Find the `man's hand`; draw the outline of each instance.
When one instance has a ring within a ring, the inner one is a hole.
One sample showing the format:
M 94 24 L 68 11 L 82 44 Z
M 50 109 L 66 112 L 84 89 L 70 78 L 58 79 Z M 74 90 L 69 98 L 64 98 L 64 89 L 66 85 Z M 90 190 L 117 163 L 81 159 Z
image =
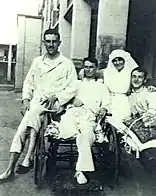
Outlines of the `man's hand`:
M 54 95 L 51 95 L 51 96 L 42 101 L 41 105 L 44 105 L 45 103 L 45 108 L 49 109 L 53 108 L 53 106 L 55 102 L 57 99 L 58 98 Z
M 146 128 L 147 127 L 151 127 L 156 125 L 156 114 L 155 116 L 156 112 L 156 110 L 154 113 L 154 109 L 153 111 L 149 112 L 151 111 L 147 111 L 147 112 L 143 114 L 143 116 L 142 120 Z
M 74 98 L 73 103 L 74 106 L 77 107 L 81 107 L 83 104 L 81 100 L 76 98 Z
M 58 99 L 54 96 L 55 95 L 51 96 L 42 102 L 41 105 L 45 104 L 44 105 L 45 109 L 40 115 L 41 115 L 47 112 L 50 112 L 58 114 L 62 112 L 64 108 L 60 103 Z
M 107 113 L 107 109 L 105 108 L 100 108 L 97 113 L 96 115 L 97 117 L 97 121 L 98 121 L 103 118 L 106 114 Z
M 156 87 L 154 86 L 150 86 L 152 85 L 148 86 L 147 87 L 148 91 L 151 92 L 156 92 Z
M 21 109 L 21 113 L 24 117 L 25 112 L 29 110 L 30 110 L 30 101 L 28 99 L 24 99 L 23 101 L 23 105 Z

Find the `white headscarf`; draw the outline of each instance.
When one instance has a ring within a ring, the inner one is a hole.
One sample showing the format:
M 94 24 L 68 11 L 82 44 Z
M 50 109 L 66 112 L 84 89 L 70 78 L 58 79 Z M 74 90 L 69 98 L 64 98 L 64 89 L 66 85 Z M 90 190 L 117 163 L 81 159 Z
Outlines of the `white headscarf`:
M 109 54 L 109 59 L 107 67 L 108 69 L 110 68 L 112 68 L 110 69 L 115 68 L 113 63 L 112 60 L 118 57 L 120 57 L 124 59 L 125 61 L 124 67 L 127 69 L 129 69 L 131 71 L 135 68 L 139 66 L 137 64 L 131 56 L 130 53 L 129 53 L 125 51 L 120 49 L 115 49 L 117 50 L 112 51 L 110 55 Z
M 122 93 L 126 93 L 128 90 L 130 85 L 130 81 L 131 73 L 134 68 L 138 67 L 137 63 L 134 60 L 129 53 L 123 50 L 119 49 L 112 51 L 110 55 L 109 54 L 109 59 L 108 64 L 106 69 L 104 69 L 104 82 L 108 87 L 111 92 Z M 124 67 L 119 73 L 117 70 L 114 66 L 112 60 L 116 58 L 116 57 L 120 57 L 124 59 L 125 61 Z

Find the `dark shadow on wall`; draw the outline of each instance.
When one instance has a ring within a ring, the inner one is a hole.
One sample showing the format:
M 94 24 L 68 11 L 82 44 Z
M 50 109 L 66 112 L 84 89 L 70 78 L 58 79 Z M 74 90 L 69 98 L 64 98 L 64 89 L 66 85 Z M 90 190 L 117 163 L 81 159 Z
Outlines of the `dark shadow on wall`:
M 139 65 L 147 70 L 149 74 L 149 77 L 152 83 L 156 84 L 156 35 L 156 5 L 156 1 L 154 0 L 132 0 L 130 1 L 129 14 L 128 20 L 127 37 L 126 50 L 130 52 L 135 60 L 139 63 Z

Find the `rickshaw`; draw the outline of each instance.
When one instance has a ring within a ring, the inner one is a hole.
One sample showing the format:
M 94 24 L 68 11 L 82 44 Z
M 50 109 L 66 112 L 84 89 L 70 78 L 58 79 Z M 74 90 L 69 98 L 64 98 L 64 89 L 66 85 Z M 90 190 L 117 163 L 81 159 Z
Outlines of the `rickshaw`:
M 39 187 L 41 187 L 43 179 L 44 179 L 45 171 L 51 178 L 54 174 L 54 169 L 56 164 L 58 160 L 65 161 L 69 161 L 71 168 L 73 168 L 73 166 L 76 160 L 77 156 L 77 152 L 74 152 L 75 146 L 75 138 L 63 139 L 59 138 L 58 140 L 55 135 L 51 135 L 46 139 L 49 143 L 50 144 L 47 150 L 46 151 L 45 137 L 45 131 L 52 118 L 55 117 L 51 114 L 47 113 L 44 116 L 44 120 L 41 127 L 37 137 L 36 148 L 34 158 L 34 180 L 35 184 Z M 96 150 L 93 154 L 93 158 L 100 166 L 100 173 L 102 176 L 103 169 L 107 169 L 103 167 L 104 162 L 107 162 L 109 167 L 110 167 L 112 179 L 115 182 L 117 182 L 119 176 L 120 162 L 120 143 L 118 135 L 117 129 L 113 126 L 107 121 L 107 117 L 111 114 L 107 114 L 100 120 L 100 124 L 105 138 L 105 140 L 101 143 L 94 142 L 93 146 Z M 68 148 L 68 151 L 64 152 L 64 151 L 59 152 L 59 150 L 58 150 L 60 146 L 64 148 Z M 108 161 L 109 157 L 111 159 Z
M 110 114 L 107 114 L 101 119 L 100 124 L 102 128 L 105 139 L 102 143 L 95 142 L 93 146 L 98 149 L 98 156 L 101 159 L 94 161 L 98 161 L 100 166 L 100 172 L 102 175 L 103 169 L 103 165 L 106 160 L 111 157 L 111 164 L 109 163 L 111 167 L 113 173 L 112 178 L 116 183 L 119 177 L 120 169 L 120 164 L 121 148 L 124 148 L 127 153 L 133 154 L 140 161 L 140 153 L 151 148 L 156 148 L 156 136 L 155 131 L 152 136 L 150 126 L 146 126 L 146 135 L 148 135 L 149 140 L 142 141 L 140 135 L 134 130 L 138 129 L 139 124 L 138 123 L 142 121 L 143 116 L 137 118 L 130 123 L 126 124 L 127 123 L 122 123 L 113 118 Z M 52 117 L 48 114 L 46 114 L 43 123 L 39 132 L 36 147 L 34 162 L 35 174 L 34 178 L 36 186 L 41 187 L 43 178 L 44 177 L 43 172 L 44 165 L 46 165 L 46 171 L 51 175 L 53 175 L 52 168 L 58 160 L 69 161 L 72 169 L 75 159 L 76 161 L 77 155 L 74 159 L 74 154 L 73 150 L 75 143 L 75 138 L 70 138 L 65 140 L 63 139 L 58 139 L 53 136 L 49 136 L 48 140 L 50 144 L 48 151 L 45 151 L 45 138 L 44 133 L 49 122 Z M 58 146 L 62 146 L 69 149 L 66 154 L 63 152 L 58 152 Z M 141 130 L 143 137 L 144 137 L 142 130 Z M 92 155 L 95 157 L 96 153 Z M 154 126 L 153 130 L 155 130 L 155 125 Z M 45 163 L 46 158 L 47 160 L 46 164 Z M 110 152 L 108 153 L 105 152 Z

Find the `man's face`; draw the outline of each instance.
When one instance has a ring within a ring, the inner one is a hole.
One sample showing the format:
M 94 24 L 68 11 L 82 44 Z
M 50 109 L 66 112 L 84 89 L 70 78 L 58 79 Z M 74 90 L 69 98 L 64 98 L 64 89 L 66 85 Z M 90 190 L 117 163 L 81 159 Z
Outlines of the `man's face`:
M 45 40 L 44 41 L 47 52 L 49 55 L 53 56 L 58 52 L 58 48 L 59 48 L 61 42 L 60 41 L 58 38 L 58 36 L 53 34 L 48 34 L 46 35 L 45 36 Z
M 85 77 L 92 78 L 96 77 L 95 76 L 96 71 L 96 67 L 95 64 L 89 61 L 85 61 L 84 64 L 84 71 Z
M 131 77 L 131 84 L 133 89 L 139 89 L 140 88 L 145 84 L 146 80 L 144 74 L 144 72 L 139 72 L 136 70 L 137 71 L 133 71 Z
M 125 60 L 124 59 L 120 57 L 117 57 L 112 60 L 112 61 L 115 68 L 119 71 L 120 71 L 124 68 Z

